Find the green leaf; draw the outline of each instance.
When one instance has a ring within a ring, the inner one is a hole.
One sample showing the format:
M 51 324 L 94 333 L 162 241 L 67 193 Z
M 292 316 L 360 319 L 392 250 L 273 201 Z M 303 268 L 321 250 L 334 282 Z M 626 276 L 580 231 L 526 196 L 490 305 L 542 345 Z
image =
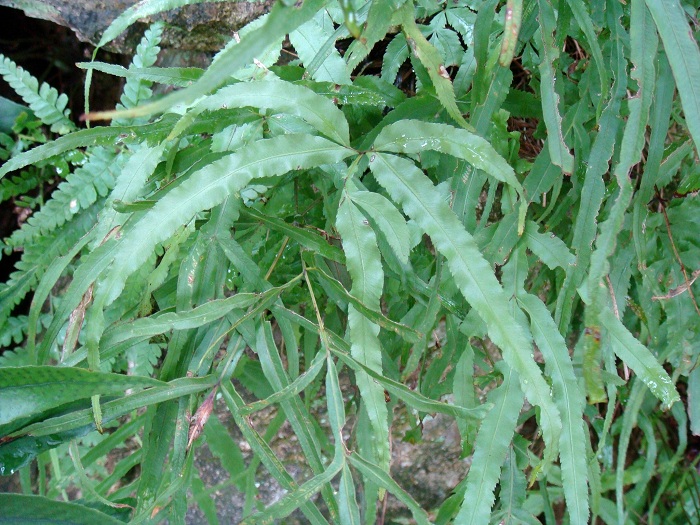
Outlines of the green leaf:
M 372 0 L 367 17 L 367 21 L 362 31 L 360 38 L 354 40 L 348 49 L 346 56 L 349 71 L 353 71 L 363 59 L 368 56 L 373 47 L 385 37 L 390 28 L 392 21 L 392 16 L 398 7 L 394 0 Z
M 348 465 L 344 463 L 341 476 L 338 493 L 338 501 L 340 516 L 340 521 L 341 525 L 361 525 L 359 510 L 359 506 L 356 498 L 355 483 L 353 479 L 352 473 Z
M 651 17 L 642 0 L 635 0 L 631 6 L 630 32 L 631 36 L 631 57 L 633 65 L 630 76 L 637 81 L 638 87 L 636 94 L 630 98 L 628 103 L 630 112 L 624 131 L 620 151 L 620 159 L 615 169 L 615 177 L 628 177 L 631 168 L 640 161 L 645 143 L 646 129 L 655 88 L 655 59 L 657 55 L 658 38 Z M 700 80 L 700 67 L 699 65 L 697 79 Z M 697 106 L 697 115 L 700 116 L 700 106 Z M 700 52 L 696 57 L 700 61 Z M 700 104 L 700 97 L 696 103 Z
M 684 111 L 686 124 L 696 146 L 696 151 L 700 151 L 700 52 L 697 41 L 688 23 L 686 13 L 678 0 L 646 0 L 646 4 L 655 22 L 670 64 Z
M 531 355 L 532 343 L 528 334 L 523 331 L 512 315 L 503 289 L 496 279 L 489 265 L 481 254 L 472 238 L 426 176 L 410 161 L 391 155 L 376 153 L 370 163 L 370 168 L 380 184 L 384 187 L 393 199 L 402 205 L 407 215 L 414 219 L 431 238 L 436 248 L 446 259 L 450 270 L 460 291 L 487 325 L 490 338 L 502 350 L 505 361 L 519 374 L 523 391 L 530 402 L 540 407 L 540 415 L 544 438 L 547 445 L 545 463 L 551 462 L 556 455 L 561 429 L 560 415 L 552 400 L 549 388 Z
M 473 129 L 465 120 L 457 105 L 454 90 L 450 76 L 437 49 L 427 41 L 416 24 L 413 6 L 412 2 L 408 2 L 401 8 L 401 22 L 408 46 L 426 69 L 429 75 L 441 103 L 451 117 L 461 126 L 467 129 Z
M 114 126 L 110 127 L 102 126 L 89 129 L 80 130 L 22 153 L 10 159 L 0 167 L 0 178 L 12 171 L 18 170 L 27 166 L 60 154 L 83 147 L 99 145 L 113 145 L 123 140 L 129 140 L 138 137 L 142 140 L 147 139 L 154 141 L 163 139 L 167 133 L 168 128 L 172 125 L 172 119 L 165 118 L 152 124 L 140 126 L 136 129 L 132 126 Z
M 494 491 L 499 478 L 502 465 L 513 437 L 518 418 L 523 402 L 523 394 L 518 385 L 518 374 L 512 370 L 505 371 L 503 383 L 489 395 L 489 399 L 494 405 L 482 421 L 476 440 L 474 453 L 467 478 L 465 497 L 455 521 L 456 523 L 477 525 L 488 522 L 495 497 Z
M 531 221 L 527 221 L 525 229 L 525 238 L 529 249 L 538 257 L 551 269 L 559 267 L 568 273 L 575 262 L 575 258 L 563 241 L 553 233 L 548 234 L 539 232 L 536 224 Z
M 554 68 L 554 62 L 559 58 L 559 51 L 553 35 L 556 23 L 553 7 L 548 0 L 539 0 L 539 16 L 542 51 L 542 56 L 539 68 L 541 79 L 541 93 L 544 118 L 548 133 L 549 150 L 552 162 L 561 168 L 566 175 L 574 172 L 574 158 L 565 142 L 562 130 L 562 121 L 559 108 L 559 96 L 556 90 L 556 72 Z
M 240 83 L 222 88 L 214 94 L 206 98 L 191 110 L 196 114 L 206 110 L 213 111 L 227 108 L 246 107 L 252 107 L 271 110 L 298 116 L 313 126 L 328 137 L 344 145 L 349 145 L 349 131 L 348 124 L 343 113 L 329 100 L 300 85 L 290 83 L 279 80 Z
M 517 191 L 521 198 L 521 205 L 519 215 L 519 227 L 517 231 L 521 232 L 527 208 L 527 200 L 524 195 L 522 186 L 518 180 L 512 167 L 496 151 L 486 140 L 476 134 L 464 129 L 459 129 L 446 124 L 431 123 L 414 120 L 403 120 L 386 126 L 377 137 L 373 147 L 378 150 L 411 154 L 418 154 L 427 149 L 442 152 L 467 161 L 475 167 L 486 172 L 498 180 L 509 185 Z
M 348 194 L 351 200 L 356 204 L 375 222 L 385 237 L 399 260 L 406 264 L 408 260 L 410 249 L 410 240 L 408 227 L 404 218 L 401 214 L 389 200 L 377 193 L 365 191 L 355 191 Z
M 106 236 L 117 226 L 121 226 L 128 217 L 127 214 L 119 213 L 111 207 L 115 201 L 132 201 L 139 197 L 147 180 L 151 177 L 162 155 L 166 145 L 162 144 L 154 147 L 144 147 L 132 154 L 117 177 L 115 185 L 105 206 L 99 216 L 99 222 L 95 233 L 97 242 L 101 243 Z
M 276 456 L 266 441 L 256 431 L 248 419 L 241 416 L 239 410 L 244 404 L 243 400 L 235 390 L 231 382 L 222 384 L 222 394 L 236 423 L 246 440 L 260 460 L 285 490 L 294 492 L 299 487 Z M 302 502 L 301 510 L 313 524 L 327 524 L 327 521 L 316 507 L 308 502 Z
M 117 17 L 104 32 L 97 46 L 98 48 L 102 47 L 116 38 L 129 27 L 139 20 L 165 11 L 175 9 L 187 5 L 197 4 L 213 0 L 145 0 L 128 8 Z
M 409 56 L 409 50 L 406 38 L 402 33 L 398 33 L 393 38 L 387 47 L 382 62 L 381 78 L 386 81 L 390 82 L 394 82 L 400 68 Z
M 696 367 L 688 374 L 688 393 L 689 399 L 688 408 L 691 433 L 696 436 L 700 434 L 700 402 L 697 401 L 700 400 L 700 367 Z
M 44 83 L 39 84 L 38 80 L 22 68 L 17 66 L 12 60 L 0 54 L 0 73 L 8 83 L 29 106 L 36 116 L 45 124 L 51 126 L 51 131 L 60 134 L 65 134 L 75 130 L 76 126 L 69 118 L 70 111 L 66 107 L 68 103 L 68 97 L 64 94 L 59 95 L 57 90 Z
M 364 372 L 391 394 L 401 400 L 408 406 L 422 412 L 429 413 L 441 413 L 456 418 L 462 418 L 471 421 L 481 419 L 492 408 L 490 404 L 485 404 L 472 408 L 468 408 L 430 399 L 401 383 L 388 378 L 374 371 L 370 368 L 351 357 L 345 349 L 341 349 L 338 340 L 334 340 L 332 350 L 345 364 L 354 370 Z
M 345 257 L 342 251 L 328 242 L 324 237 L 317 233 L 288 223 L 281 219 L 267 215 L 252 207 L 241 209 L 241 216 L 261 223 L 267 226 L 272 230 L 279 232 L 295 240 L 302 246 L 313 252 L 318 254 L 329 260 L 341 263 L 345 263 Z
M 219 380 L 213 376 L 194 378 L 181 378 L 165 383 L 149 378 L 139 378 L 140 382 L 151 381 L 157 385 L 149 389 L 101 404 L 103 419 L 105 424 L 135 409 L 161 403 L 181 397 L 211 389 Z M 68 431 L 89 425 L 92 429 L 96 429 L 92 407 L 52 418 L 24 427 L 20 433 L 39 437 Z M 134 376 L 120 376 L 132 380 Z M 84 371 L 93 375 L 94 372 Z M 70 388 L 70 382 L 65 386 Z
M 309 268 L 308 271 L 319 276 L 324 283 L 330 287 L 349 302 L 355 309 L 369 320 L 384 329 L 393 331 L 407 341 L 414 343 L 419 341 L 424 335 L 410 327 L 392 320 L 388 318 L 378 311 L 372 310 L 345 289 L 339 281 L 335 279 L 319 268 Z
M 326 359 L 325 355 L 320 351 L 313 359 L 311 363 L 306 370 L 293 381 L 283 388 L 266 398 L 249 404 L 240 409 L 241 415 L 246 415 L 251 414 L 275 403 L 279 403 L 287 400 L 303 391 L 310 385 L 320 372 Z
M 333 34 L 335 30 L 331 17 L 325 10 L 321 10 L 311 19 L 289 34 L 289 39 L 303 64 L 308 66 L 321 50 L 322 46 Z M 320 81 L 328 81 L 338 84 L 352 84 L 349 69 L 337 50 L 333 47 L 331 51 L 313 72 L 312 79 Z
M 123 235 L 107 282 L 110 286 L 108 303 L 114 300 L 122 290 L 127 277 L 137 270 L 146 260 L 157 244 L 166 240 L 181 226 L 188 223 L 197 212 L 211 208 L 222 202 L 226 197 L 237 195 L 253 178 L 279 176 L 293 170 L 306 169 L 323 164 L 337 163 L 354 152 L 320 137 L 304 135 L 287 135 L 255 142 L 198 170 L 169 192 L 130 229 Z
M 105 331 L 100 341 L 100 347 L 102 351 L 130 339 L 139 338 L 146 338 L 172 330 L 183 330 L 195 328 L 205 325 L 225 316 L 234 309 L 241 309 L 253 304 L 270 293 L 267 292 L 261 296 L 254 294 L 239 293 L 225 299 L 211 300 L 193 309 L 177 312 L 163 312 L 147 317 L 112 326 Z M 273 288 L 273 295 L 278 295 L 279 291 Z
M 586 37 L 586 41 L 590 49 L 600 80 L 600 86 L 601 94 L 600 98 L 601 102 L 605 100 L 608 95 L 609 89 L 609 82 L 608 67 L 604 60 L 599 42 L 600 37 L 596 34 L 591 17 L 587 10 L 586 4 L 581 0 L 568 0 L 568 4 L 576 21 Z
M 0 517 L 0 524 L 13 524 L 22 525 L 58 523 L 76 525 L 92 525 L 96 523 L 108 525 L 123 525 L 122 521 L 87 506 L 61 501 L 56 501 L 40 496 L 20 494 L 0 494 L 0 506 L 2 510 Z
M 672 380 L 659 362 L 644 345 L 635 339 L 609 308 L 605 307 L 601 312 L 599 319 L 602 326 L 607 329 L 611 339 L 613 350 L 640 378 L 667 409 L 680 398 Z
M 166 111 L 178 104 L 189 104 L 201 96 L 208 94 L 230 80 L 232 74 L 253 61 L 261 49 L 266 49 L 270 42 L 286 35 L 311 18 L 325 4 L 327 0 L 307 0 L 299 7 L 290 7 L 281 2 L 274 4 L 264 24 L 243 37 L 239 43 L 228 48 L 217 56 L 217 60 L 207 69 L 198 81 L 186 89 L 172 93 L 154 102 L 128 110 L 99 112 L 87 115 L 88 119 L 130 118 L 150 115 Z M 122 30 L 135 21 L 134 14 L 127 11 L 112 24 L 101 40 L 102 45 L 117 36 Z M 171 0 L 159 0 L 166 3 Z
M 585 399 L 579 389 L 572 362 L 564 339 L 559 332 L 549 312 L 539 298 L 530 294 L 519 294 L 518 299 L 524 306 L 530 318 L 532 332 L 536 343 L 545 358 L 546 369 L 553 382 L 553 396 L 561 414 L 563 427 L 560 439 L 560 458 L 563 488 L 571 523 L 578 525 L 588 524 L 589 512 L 587 478 L 586 444 L 584 435 L 583 414 Z
M 136 67 L 128 69 L 122 66 L 100 62 L 80 62 L 75 65 L 80 69 L 97 71 L 118 77 L 146 81 L 166 85 L 170 85 L 180 87 L 185 87 L 189 86 L 200 78 L 203 73 L 202 69 L 194 67 Z
M 94 372 L 82 369 L 44 366 L 31 366 L 16 368 L 0 368 L 0 425 L 6 424 L 16 419 L 30 416 L 75 400 L 90 397 L 97 394 L 119 394 L 129 389 L 163 385 L 160 381 L 151 378 Z
M 513 169 L 502 156 L 498 154 L 490 143 L 476 134 L 467 130 L 456 128 L 447 124 L 433 123 L 407 119 L 386 126 L 376 138 L 374 144 L 375 150 L 409 154 L 418 154 L 426 150 L 438 151 L 465 160 L 477 168 L 487 172 L 498 180 L 516 188 L 522 195 L 522 187 L 515 174 Z
M 383 287 L 384 275 L 376 238 L 374 232 L 359 210 L 352 202 L 346 192 L 342 197 L 336 219 L 336 227 L 341 236 L 346 257 L 346 264 L 353 283 L 351 293 L 361 302 L 375 311 L 380 311 L 380 299 Z M 382 387 L 372 380 L 364 372 L 356 372 L 356 378 L 364 406 L 373 429 L 372 441 L 374 446 L 375 458 L 379 467 L 388 473 L 391 460 L 388 421 L 388 412 Z M 381 375 L 383 369 L 381 347 L 378 336 L 380 328 L 360 313 L 354 306 L 350 305 L 348 309 L 348 317 L 352 356 L 356 360 Z
M 280 404 L 316 477 L 306 483 L 279 503 L 268 510 L 270 514 L 279 517 L 285 516 L 304 501 L 320 490 L 328 506 L 332 517 L 337 516 L 338 511 L 329 482 L 342 467 L 342 458 L 337 449 L 335 457 L 331 465 L 324 467 L 321 457 L 321 451 L 317 436 L 312 431 L 311 416 L 299 397 L 295 396 L 287 400 L 282 400 Z M 265 320 L 256 330 L 255 341 L 247 341 L 258 355 L 265 376 L 275 391 L 279 391 L 288 386 L 291 382 L 284 368 L 278 350 L 275 345 L 270 323 Z
M 429 525 L 430 523 L 427 514 L 408 492 L 404 491 L 388 474 L 376 465 L 368 461 L 357 453 L 354 453 L 348 456 L 348 460 L 357 470 L 374 483 L 388 491 L 392 494 L 411 511 L 413 518 L 418 525 Z

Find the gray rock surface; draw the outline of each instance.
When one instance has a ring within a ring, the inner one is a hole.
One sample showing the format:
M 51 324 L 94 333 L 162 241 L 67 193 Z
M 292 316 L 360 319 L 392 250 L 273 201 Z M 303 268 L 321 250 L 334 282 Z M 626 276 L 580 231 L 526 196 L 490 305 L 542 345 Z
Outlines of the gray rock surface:
M 144 25 L 160 20 L 166 21 L 166 28 L 161 48 L 175 48 L 181 51 L 215 51 L 221 48 L 230 38 L 233 32 L 249 22 L 267 12 L 272 4 L 272 0 L 266 0 L 261 2 L 241 2 L 209 3 L 185 6 L 143 19 L 129 28 L 126 33 L 106 46 L 108 50 L 131 54 L 143 33 Z M 96 44 L 105 30 L 114 19 L 126 9 L 137 3 L 137 0 L 0 0 L 0 5 L 20 9 L 28 16 L 48 20 L 70 28 L 83 41 Z

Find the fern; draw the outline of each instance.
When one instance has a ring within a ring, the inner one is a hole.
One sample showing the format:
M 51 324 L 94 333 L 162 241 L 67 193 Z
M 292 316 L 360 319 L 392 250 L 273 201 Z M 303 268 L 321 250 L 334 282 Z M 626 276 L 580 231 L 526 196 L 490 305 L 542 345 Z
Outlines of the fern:
M 15 305 L 19 303 L 35 286 L 53 260 L 63 255 L 93 226 L 98 210 L 97 206 L 92 206 L 76 216 L 70 223 L 38 237 L 24 247 L 21 259 L 16 265 L 16 271 L 11 273 L 6 283 L 0 284 L 0 320 L 6 320 Z
M 163 23 L 156 23 L 151 25 L 144 35 L 136 49 L 136 52 L 129 67 L 130 70 L 150 67 L 155 64 L 160 49 L 159 45 L 164 27 Z M 152 93 L 151 87 L 153 83 L 149 81 L 136 77 L 127 77 L 119 104 L 117 104 L 117 109 L 133 108 L 143 103 L 152 97 Z M 123 125 L 136 124 L 140 121 L 133 119 L 117 119 L 113 122 L 117 125 Z
M 27 316 L 19 315 L 21 316 L 12 317 L 7 320 L 7 325 L 2 333 L 0 333 L 0 347 L 8 347 L 13 344 L 20 344 L 23 340 L 27 330 Z
M 66 177 L 66 181 L 62 182 L 52 194 L 50 200 L 37 212 L 30 217 L 6 242 L 7 246 L 19 248 L 31 245 L 32 241 L 54 231 L 69 221 L 82 210 L 89 208 L 99 199 L 105 197 L 114 186 L 115 174 L 119 169 L 119 161 L 114 153 L 105 148 L 93 148 L 86 163 Z
M 0 54 L 0 72 L 5 80 L 29 106 L 37 117 L 45 124 L 50 126 L 53 133 L 65 134 L 77 129 L 69 117 L 70 111 L 66 109 L 68 99 L 65 94 L 58 95 L 57 90 L 44 83 L 39 84 L 38 80 L 22 68 L 18 66 L 10 59 Z
M 8 200 L 18 196 L 26 194 L 44 182 L 46 177 L 39 171 L 34 169 L 22 171 L 19 175 L 3 178 L 0 182 L 0 202 Z
M 0 185 L 5 198 L 29 201 L 52 167 L 68 173 L 43 206 L 3 243 L 23 255 L 0 295 L 0 472 L 23 468 L 25 477 L 39 468 L 50 496 L 86 490 L 123 511 L 124 521 L 184 523 L 192 497 L 216 523 L 214 494 L 197 475 L 199 433 L 245 498 L 243 522 L 273 523 L 299 511 L 309 523 L 367 523 L 409 518 L 377 514 L 385 491 L 402 503 L 416 523 L 555 523 L 622 522 L 654 515 L 658 522 L 693 521 L 698 481 L 686 433 L 700 430 L 700 308 L 697 303 L 700 264 L 696 105 L 700 52 L 682 0 L 635 0 L 590 7 L 579 0 L 459 0 L 451 3 L 374 0 L 363 5 L 309 0 L 277 3 L 267 15 L 246 26 L 188 86 L 183 71 L 154 67 L 163 27 L 155 24 L 143 37 L 129 70 L 99 63 L 86 67 L 128 78 L 118 111 L 89 114 L 90 118 L 116 117 L 125 126 L 80 130 L 33 149 L 8 135 L 1 138 L 7 160 L 0 174 L 39 164 Z M 418 441 L 432 451 L 450 441 L 472 464 L 466 476 L 427 499 L 398 482 L 396 449 L 409 459 Z M 117 19 L 102 41 L 106 43 L 140 17 L 200 0 L 144 0 Z M 90 451 L 71 448 L 76 464 L 64 470 L 61 444 L 110 423 L 115 429 Z M 262 505 L 260 462 L 286 493 L 275 503 Z M 224 424 L 229 412 L 255 457 L 243 458 Z M 455 419 L 459 438 L 431 432 L 438 415 Z M 304 472 L 300 483 L 285 468 L 283 449 L 293 451 Z M 276 59 L 287 35 L 299 56 L 292 65 Z M 151 80 L 184 87 L 154 101 Z M 117 462 L 112 473 L 80 466 L 107 456 Z M 0 499 L 19 521 L 24 518 L 18 495 Z M 70 172 L 69 149 L 85 149 L 86 163 Z M 17 307 L 35 289 L 28 317 Z M 39 453 L 53 448 L 50 466 Z M 138 470 L 138 483 L 123 477 Z

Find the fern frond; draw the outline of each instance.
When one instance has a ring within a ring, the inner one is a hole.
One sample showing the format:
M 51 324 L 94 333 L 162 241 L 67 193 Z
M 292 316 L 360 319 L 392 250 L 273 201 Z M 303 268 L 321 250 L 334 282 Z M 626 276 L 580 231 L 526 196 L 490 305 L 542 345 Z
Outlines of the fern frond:
M 39 84 L 38 80 L 10 59 L 0 53 L 0 73 L 17 94 L 24 100 L 43 123 L 50 126 L 51 131 L 60 134 L 65 134 L 76 129 L 75 125 L 69 118 L 70 111 L 66 109 L 68 99 L 65 94 L 59 94 L 57 90 L 45 83 Z
M 18 196 L 26 194 L 39 186 L 45 180 L 40 171 L 33 169 L 23 171 L 18 175 L 3 178 L 0 182 L 0 203 Z
M 0 347 L 8 347 L 12 344 L 20 344 L 24 338 L 27 327 L 27 315 L 18 316 L 9 318 L 0 331 Z
M 94 205 L 78 215 L 68 224 L 49 233 L 38 237 L 29 245 L 25 247 L 21 260 L 15 266 L 16 270 L 11 274 L 7 282 L 0 284 L 0 326 L 4 323 L 13 309 L 36 285 L 54 259 L 63 255 L 93 226 L 100 206 Z
M 32 216 L 5 242 L 8 247 L 26 247 L 36 238 L 54 230 L 73 218 L 78 212 L 87 208 L 94 204 L 99 197 L 105 197 L 114 186 L 116 166 L 120 163 L 115 162 L 115 154 L 104 148 L 94 148 L 87 163 L 68 176 L 51 195 L 51 199 L 36 213 Z
M 145 33 L 139 45 L 129 67 L 130 70 L 143 68 L 153 66 L 160 50 L 159 44 L 162 36 L 163 25 L 160 21 L 152 25 Z M 152 97 L 152 91 L 150 88 L 153 82 L 136 77 L 127 77 L 123 93 L 116 107 L 117 110 L 134 108 Z M 126 125 L 134 123 L 134 119 L 115 119 L 115 125 Z
M 17 367 L 29 365 L 31 364 L 30 356 L 25 347 L 19 347 L 12 350 L 5 350 L 0 357 L 0 368 L 11 367 Z

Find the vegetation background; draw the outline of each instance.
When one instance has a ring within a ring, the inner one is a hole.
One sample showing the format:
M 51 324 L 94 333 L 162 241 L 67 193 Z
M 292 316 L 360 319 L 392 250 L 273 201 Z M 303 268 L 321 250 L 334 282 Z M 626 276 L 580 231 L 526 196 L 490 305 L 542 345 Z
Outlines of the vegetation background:
M 246 523 L 286 522 L 290 517 L 312 523 L 692 523 L 700 520 L 696 437 L 700 430 L 700 310 L 696 298 L 700 273 L 700 56 L 697 0 L 449 0 L 304 1 L 275 3 L 270 13 L 240 29 L 206 68 L 156 66 L 164 24 L 154 23 L 145 32 L 128 67 L 95 59 L 81 63 L 87 95 L 98 72 L 124 79 L 116 109 L 87 107 L 80 121 L 67 110 L 68 98 L 20 68 L 10 57 L 0 57 L 0 72 L 24 105 L 2 98 L 0 196 L 20 210 L 19 227 L 2 240 L 3 257 L 20 256 L 0 291 L 0 475 L 19 473 L 22 494 L 0 494 L 0 521 L 64 518 L 73 523 L 185 523 L 196 506 L 210 523 L 218 523 L 217 511 L 194 459 L 204 442 L 246 497 L 242 511 Z M 437 413 L 454 419 L 469 469 L 440 501 L 422 504 L 396 480 L 391 448 L 432 438 L 422 429 Z M 100 49 L 143 17 L 197 2 L 189 0 L 146 0 L 123 12 L 102 35 Z M 269 445 L 283 427 L 306 467 L 292 473 Z M 258 500 L 263 475 L 274 477 L 284 496 L 268 506 Z M 253 455 L 246 457 L 224 423 L 232 419 Z M 405 513 L 386 514 L 387 497 L 399 502 Z

